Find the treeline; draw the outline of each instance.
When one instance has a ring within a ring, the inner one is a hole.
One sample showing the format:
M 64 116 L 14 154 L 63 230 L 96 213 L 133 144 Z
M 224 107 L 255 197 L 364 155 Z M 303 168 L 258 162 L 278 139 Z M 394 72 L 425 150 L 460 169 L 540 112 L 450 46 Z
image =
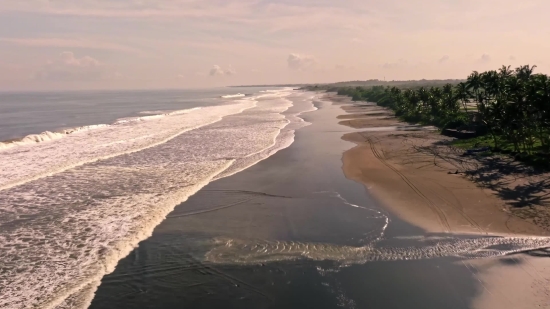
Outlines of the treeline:
M 457 84 L 464 80 L 455 80 L 451 79 L 443 80 L 428 80 L 424 79 L 420 80 L 393 80 L 389 81 L 374 79 L 363 81 L 351 81 L 335 83 L 329 85 L 335 87 L 353 87 L 386 86 L 403 88 L 404 87 L 409 88 L 413 87 L 428 86 L 442 86 L 446 84 Z
M 487 134 L 491 136 L 493 152 L 505 150 L 520 154 L 548 154 L 550 147 L 550 79 L 546 74 L 533 74 L 534 66 L 524 65 L 513 70 L 508 66 L 504 66 L 499 69 L 480 73 L 474 71 L 466 80 L 455 85 L 447 84 L 441 87 L 419 87 L 415 89 L 407 89 L 379 86 L 369 87 L 341 88 L 337 90 L 339 94 L 351 96 L 355 100 L 371 101 L 394 110 L 404 120 L 436 125 L 441 128 L 459 128 L 472 127 L 482 134 Z
M 455 85 L 465 80 L 456 80 L 452 79 L 442 80 L 393 80 L 389 81 L 374 79 L 369 80 L 340 82 L 328 84 L 313 84 L 302 87 L 301 89 L 313 91 L 325 90 L 328 91 L 337 91 L 338 89 L 354 87 L 361 87 L 366 88 L 374 86 L 380 86 L 399 87 L 400 89 L 409 88 L 427 87 L 436 86 L 442 86 L 446 84 L 450 84 Z

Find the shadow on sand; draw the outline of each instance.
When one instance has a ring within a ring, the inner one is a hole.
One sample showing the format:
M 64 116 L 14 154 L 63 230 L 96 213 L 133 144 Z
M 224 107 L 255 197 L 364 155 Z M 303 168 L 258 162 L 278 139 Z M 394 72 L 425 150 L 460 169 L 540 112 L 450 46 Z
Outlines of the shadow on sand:
M 432 155 L 436 158 L 442 160 L 448 164 L 438 164 L 439 167 L 444 168 L 455 174 L 461 173 L 467 176 L 479 185 L 492 190 L 496 192 L 497 196 L 513 207 L 521 208 L 538 205 L 541 206 L 546 206 L 550 205 L 550 178 L 544 178 L 540 177 L 544 172 L 525 165 L 508 157 L 498 156 L 485 156 L 481 155 L 463 156 L 464 151 L 461 149 L 450 147 L 447 140 L 435 142 L 431 145 L 419 147 L 415 147 L 417 151 Z

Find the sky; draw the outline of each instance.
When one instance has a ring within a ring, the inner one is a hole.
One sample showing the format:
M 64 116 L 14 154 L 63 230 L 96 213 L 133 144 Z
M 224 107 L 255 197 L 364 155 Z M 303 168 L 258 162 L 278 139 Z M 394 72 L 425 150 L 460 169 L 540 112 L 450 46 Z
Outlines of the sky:
M 464 78 L 474 70 L 482 71 L 508 65 L 516 66 L 524 64 L 537 65 L 536 72 L 550 73 L 550 1 L 543 0 L 232 0 L 0 0 L 0 91 L 107 89 L 151 89 L 215 87 L 244 84 L 313 83 L 375 79 L 398 80 Z

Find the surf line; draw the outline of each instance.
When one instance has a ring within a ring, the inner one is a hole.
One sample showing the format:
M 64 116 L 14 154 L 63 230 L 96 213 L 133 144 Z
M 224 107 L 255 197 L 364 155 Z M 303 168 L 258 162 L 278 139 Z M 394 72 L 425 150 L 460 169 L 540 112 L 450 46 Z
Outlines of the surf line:
M 109 155 L 99 157 L 70 164 L 56 168 L 55 167 L 51 169 L 27 178 L 10 182 L 0 186 L 0 191 L 9 189 L 29 182 L 50 176 L 87 164 L 112 158 L 123 155 L 134 153 L 151 148 L 161 145 L 175 138 L 184 133 L 215 123 L 221 121 L 225 117 L 233 114 L 229 114 L 220 117 L 216 120 L 193 127 L 184 129 L 174 134 L 154 143 L 141 147 Z M 239 114 L 246 110 L 256 106 L 257 101 L 255 101 L 253 106 L 243 108 L 234 114 Z

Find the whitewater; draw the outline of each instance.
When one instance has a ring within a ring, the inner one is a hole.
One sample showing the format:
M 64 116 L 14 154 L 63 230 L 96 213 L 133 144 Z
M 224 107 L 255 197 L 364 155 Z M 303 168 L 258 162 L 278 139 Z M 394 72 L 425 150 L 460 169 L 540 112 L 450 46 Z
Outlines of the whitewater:
M 308 124 L 298 115 L 314 110 L 312 94 L 284 89 L 245 97 L 237 97 L 223 104 L 137 117 L 121 119 L 111 124 L 100 124 L 56 132 L 48 132 L 32 135 L 15 142 L 3 143 L 0 147 L 0 250 L 0 308 L 87 308 L 103 276 L 113 271 L 118 261 L 132 251 L 140 241 L 150 236 L 153 230 L 174 208 L 211 181 L 234 174 L 268 157 L 293 143 L 295 130 Z M 294 106 L 293 113 L 286 112 Z M 292 102 L 299 102 L 299 109 Z

